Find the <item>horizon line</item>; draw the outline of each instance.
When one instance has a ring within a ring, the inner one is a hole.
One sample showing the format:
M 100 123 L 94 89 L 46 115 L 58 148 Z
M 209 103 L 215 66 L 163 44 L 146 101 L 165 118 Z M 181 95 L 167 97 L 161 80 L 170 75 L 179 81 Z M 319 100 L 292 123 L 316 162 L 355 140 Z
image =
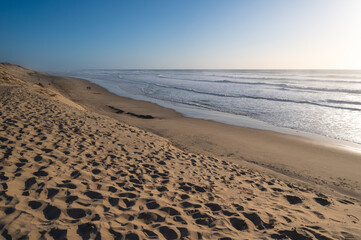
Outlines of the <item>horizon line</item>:
M 214 70 L 218 71 L 227 70 L 243 70 L 241 71 L 254 70 L 265 71 L 269 70 L 276 71 L 305 71 L 320 70 L 324 71 L 326 70 L 331 71 L 329 70 L 336 71 L 361 71 L 361 69 L 354 69 L 328 68 L 299 68 L 289 68 L 291 69 L 283 68 L 81 68 L 83 69 L 79 69 L 69 70 L 70 71 L 93 70 L 103 70 L 107 71 L 118 70 L 170 70 L 174 71 L 181 70 Z
M 93 70 L 103 70 L 107 71 L 118 70 L 134 70 L 132 71 L 139 70 L 151 70 L 155 71 L 164 70 L 177 71 L 188 70 L 212 70 L 217 71 L 228 70 L 232 70 L 249 71 L 247 70 L 256 71 L 290 71 L 331 71 L 361 71 L 361 69 L 355 69 L 335 68 L 79 68 L 81 69 L 63 70 L 52 70 L 48 69 L 48 70 L 44 69 L 40 71 L 72 71 Z M 23 66 L 19 64 L 16 64 L 3 61 L 5 62 L 0 62 L 0 64 L 5 64 L 14 65 L 16 66 L 28 68 L 28 66 Z

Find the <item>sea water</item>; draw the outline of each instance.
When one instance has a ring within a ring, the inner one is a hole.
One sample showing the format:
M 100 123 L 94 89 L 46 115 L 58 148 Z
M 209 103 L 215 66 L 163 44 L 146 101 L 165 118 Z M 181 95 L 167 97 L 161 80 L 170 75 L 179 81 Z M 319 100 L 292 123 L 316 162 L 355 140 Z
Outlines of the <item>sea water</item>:
M 118 95 L 153 102 L 166 107 L 172 108 L 179 112 L 191 117 L 209 119 L 230 124 L 251 127 L 274 130 L 278 127 L 297 130 L 361 144 L 361 71 L 341 70 L 189 70 L 115 70 L 84 70 L 62 73 L 64 75 L 86 79 L 99 85 Z

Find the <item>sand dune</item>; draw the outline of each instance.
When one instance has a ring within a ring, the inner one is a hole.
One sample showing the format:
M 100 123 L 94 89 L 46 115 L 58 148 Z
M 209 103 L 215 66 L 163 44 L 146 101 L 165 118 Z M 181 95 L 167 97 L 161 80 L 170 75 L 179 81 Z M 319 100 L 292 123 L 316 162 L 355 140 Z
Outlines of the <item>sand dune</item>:
M 95 113 L 66 98 L 60 91 L 26 80 L 31 72 L 13 66 L 1 65 L 0 77 L 0 236 L 5 239 L 225 239 L 361 239 L 360 221 L 361 215 L 361 206 L 358 200 L 346 197 L 337 197 L 276 178 L 222 159 L 183 151 L 173 146 L 169 140 L 106 116 Z M 12 71 L 24 71 L 24 79 L 12 76 Z

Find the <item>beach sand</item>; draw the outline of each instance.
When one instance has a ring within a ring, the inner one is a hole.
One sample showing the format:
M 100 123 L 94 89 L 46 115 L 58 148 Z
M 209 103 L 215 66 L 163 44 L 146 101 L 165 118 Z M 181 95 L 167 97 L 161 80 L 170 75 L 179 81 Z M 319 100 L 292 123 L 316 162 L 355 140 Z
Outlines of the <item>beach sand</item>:
M 125 123 L 156 134 L 168 139 L 177 147 L 185 151 L 204 154 L 209 156 L 216 157 L 275 175 L 286 180 L 299 180 L 300 184 L 311 183 L 313 187 L 321 187 L 322 191 L 326 191 L 333 194 L 338 193 L 346 194 L 361 200 L 361 146 L 355 151 L 347 147 L 330 142 L 314 140 L 310 138 L 295 136 L 269 131 L 238 127 L 212 121 L 185 117 L 171 109 L 165 108 L 149 102 L 135 100 L 118 96 L 97 85 L 81 79 L 58 77 L 35 72 L 30 79 L 26 73 L 19 76 L 35 84 L 41 82 L 48 88 L 61 92 L 62 94 L 85 108 L 103 115 L 109 116 Z M 144 117 L 148 115 L 153 117 L 151 119 Z
M 361 216 L 360 189 L 360 155 L 331 144 L 272 132 L 236 127 L 204 120 L 186 118 L 172 110 L 163 108 L 153 104 L 120 97 L 84 80 L 52 76 L 8 64 L 0 64 L 0 235 L 5 239 L 116 239 L 361 239 L 360 220 Z

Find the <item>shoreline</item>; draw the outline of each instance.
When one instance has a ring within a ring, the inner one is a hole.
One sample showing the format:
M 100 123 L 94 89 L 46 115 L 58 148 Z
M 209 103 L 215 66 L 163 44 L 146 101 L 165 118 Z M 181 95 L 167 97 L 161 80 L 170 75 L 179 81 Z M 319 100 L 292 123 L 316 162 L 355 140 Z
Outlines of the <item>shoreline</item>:
M 181 114 L 185 117 L 195 118 L 196 119 L 209 120 L 230 125 L 253 129 L 266 130 L 279 133 L 304 137 L 312 140 L 323 141 L 342 146 L 344 145 L 347 149 L 353 150 L 357 152 L 361 152 L 361 142 L 352 141 L 352 139 L 332 137 L 327 135 L 305 130 L 295 128 L 278 126 L 259 119 L 253 118 L 249 116 L 225 112 L 204 108 L 200 108 L 178 102 L 167 101 L 150 97 L 146 95 L 138 95 L 130 94 L 122 89 L 119 84 L 116 86 L 108 83 L 111 80 L 99 81 L 100 77 L 96 78 L 86 77 L 84 79 L 100 86 L 106 89 L 110 92 L 121 97 L 130 98 L 134 100 L 144 101 L 156 104 L 162 107 L 171 109 Z M 82 76 L 75 76 L 78 74 L 71 74 L 58 72 L 50 73 L 48 74 L 54 74 L 60 76 L 63 74 L 68 77 L 78 78 L 82 78 Z
M 230 125 L 213 121 L 186 117 L 172 109 L 162 107 L 154 103 L 119 96 L 98 85 L 87 80 L 68 77 L 57 77 L 46 74 L 40 75 L 40 80 L 50 81 L 55 87 L 75 102 L 98 113 L 104 114 L 133 126 L 146 130 L 168 139 L 176 146 L 183 150 L 222 158 L 235 163 L 269 173 L 287 180 L 299 182 L 306 185 L 310 185 L 325 189 L 330 192 L 337 192 L 361 199 L 361 180 L 358 173 L 361 169 L 361 153 L 334 143 L 307 138 L 303 136 L 297 136 L 266 130 L 254 129 Z M 115 110 L 108 107 L 109 106 L 138 115 L 151 115 L 155 119 L 144 119 L 125 114 L 117 114 Z
M 247 128 L 257 130 L 262 130 L 282 134 L 305 138 L 310 140 L 329 143 L 341 148 L 351 151 L 361 153 L 361 143 L 353 142 L 341 139 L 334 138 L 314 133 L 301 130 L 283 127 L 276 126 L 266 122 L 246 116 L 233 114 L 224 112 L 220 112 L 213 110 L 192 108 L 188 108 L 184 107 L 179 104 L 170 102 L 168 103 L 160 100 L 154 99 L 154 101 L 142 99 L 137 97 L 138 96 L 133 97 L 123 96 L 111 91 L 111 90 L 104 87 L 87 79 L 83 79 L 89 82 L 97 85 L 105 89 L 109 92 L 120 97 L 127 98 L 138 101 L 142 101 L 155 104 L 161 107 L 173 110 L 181 115 L 186 118 L 190 118 L 209 121 L 243 128 Z M 172 108 L 171 105 L 177 106 Z

